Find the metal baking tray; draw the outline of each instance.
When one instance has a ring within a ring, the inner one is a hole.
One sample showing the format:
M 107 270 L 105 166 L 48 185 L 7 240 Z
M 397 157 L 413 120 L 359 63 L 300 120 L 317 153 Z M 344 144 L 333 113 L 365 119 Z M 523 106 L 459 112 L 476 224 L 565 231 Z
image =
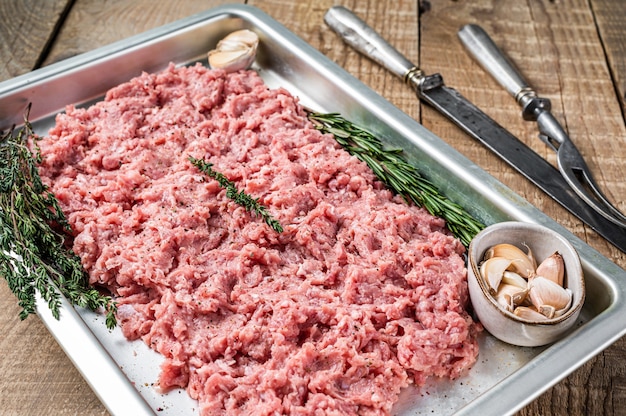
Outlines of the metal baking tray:
M 450 198 L 459 203 L 487 224 L 508 220 L 540 223 L 559 232 L 571 241 L 580 254 L 586 278 L 587 299 L 579 324 L 564 338 L 551 346 L 538 348 L 521 348 L 502 343 L 485 332 L 481 337 L 479 359 L 468 375 L 456 380 L 434 380 L 421 389 L 407 388 L 394 408 L 394 415 L 463 415 L 476 414 L 501 416 L 515 412 L 626 333 L 626 304 L 623 300 L 626 290 L 626 272 L 475 165 L 436 136 L 264 13 L 250 6 L 231 5 L 216 8 L 0 83 L 0 129 L 22 123 L 25 106 L 32 101 L 30 118 L 38 134 L 46 134 L 54 122 L 54 115 L 63 110 L 66 104 L 87 105 L 101 98 L 106 90 L 141 73 L 163 70 L 170 61 L 183 65 L 205 60 L 207 52 L 226 34 L 237 29 L 248 28 L 258 33 L 261 41 L 255 66 L 269 86 L 286 88 L 301 99 L 303 104 L 317 111 L 337 112 L 378 135 L 391 145 L 404 147 L 412 163 Z M 111 413 L 118 415 L 197 415 L 197 405 L 182 389 L 161 394 L 152 386 L 158 376 L 161 357 L 140 341 L 128 342 L 118 329 L 108 332 L 101 316 L 64 303 L 60 321 L 54 319 L 41 301 L 37 312 L 58 342 Z

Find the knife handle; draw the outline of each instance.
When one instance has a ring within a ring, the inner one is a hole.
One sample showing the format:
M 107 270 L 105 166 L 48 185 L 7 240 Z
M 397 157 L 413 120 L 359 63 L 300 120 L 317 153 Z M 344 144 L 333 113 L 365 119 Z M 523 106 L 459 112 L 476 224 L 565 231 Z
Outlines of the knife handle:
M 459 30 L 458 35 L 462 43 L 477 62 L 499 83 L 511 94 L 523 108 L 526 103 L 526 99 L 528 95 L 536 96 L 535 93 L 519 72 L 483 29 L 479 26 L 474 24 L 469 24 L 464 26 Z
M 379 34 L 351 11 L 343 6 L 333 6 L 326 13 L 324 19 L 327 25 L 337 33 L 346 43 L 359 52 L 376 62 L 407 83 L 414 83 L 417 87 L 416 78 L 420 81 L 423 76 L 423 72 L 392 46 Z

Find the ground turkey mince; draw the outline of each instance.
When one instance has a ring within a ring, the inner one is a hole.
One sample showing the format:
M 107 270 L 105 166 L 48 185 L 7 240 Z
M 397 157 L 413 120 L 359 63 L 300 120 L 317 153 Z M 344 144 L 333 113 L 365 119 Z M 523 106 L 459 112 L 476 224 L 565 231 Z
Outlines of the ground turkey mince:
M 475 362 L 478 352 L 476 337 L 479 328 L 465 310 L 468 300 L 463 246 L 446 231 L 444 221 L 391 195 L 364 164 L 345 152 L 330 135 L 323 135 L 313 127 L 295 98 L 283 89 L 269 89 L 255 72 L 227 73 L 198 66 L 177 68 L 172 65 L 164 72 L 142 75 L 109 91 L 105 100 L 85 109 L 70 107 L 57 117 L 56 125 L 40 143 L 44 159 L 40 171 L 61 204 L 73 228 L 73 249 L 81 258 L 93 284 L 109 288 L 119 303 L 118 320 L 127 339 L 140 339 L 165 357 L 158 383 L 162 389 L 181 386 L 199 401 L 202 415 L 388 415 L 401 390 L 411 383 L 422 384 L 428 376 L 457 378 Z M 189 157 L 204 159 L 246 193 L 259 200 L 285 229 L 281 234 L 273 230 L 259 217 L 227 198 L 225 190 L 190 163 Z

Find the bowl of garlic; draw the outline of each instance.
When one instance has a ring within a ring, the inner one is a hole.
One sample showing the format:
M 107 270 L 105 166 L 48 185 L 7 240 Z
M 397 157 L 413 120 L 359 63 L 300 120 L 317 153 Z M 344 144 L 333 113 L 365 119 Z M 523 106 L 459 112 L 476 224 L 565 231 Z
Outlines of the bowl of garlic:
M 471 241 L 468 251 L 468 284 L 470 297 L 475 314 L 487 331 L 497 338 L 508 343 L 521 346 L 540 346 L 554 342 L 564 335 L 577 321 L 585 299 L 585 285 L 583 272 L 579 257 L 573 246 L 561 235 L 553 230 L 538 224 L 519 222 L 503 222 L 486 227 Z

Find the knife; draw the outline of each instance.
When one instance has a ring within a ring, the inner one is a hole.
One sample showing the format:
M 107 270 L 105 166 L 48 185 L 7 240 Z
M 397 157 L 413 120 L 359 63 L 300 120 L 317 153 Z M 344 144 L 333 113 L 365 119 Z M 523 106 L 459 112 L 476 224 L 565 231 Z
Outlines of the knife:
M 346 43 L 364 55 L 381 65 L 413 88 L 420 99 L 440 112 L 470 136 L 479 141 L 552 198 L 603 237 L 626 254 L 626 233 L 606 218 L 599 214 L 575 193 L 557 169 L 540 156 L 465 98 L 456 90 L 445 85 L 442 76 L 438 74 L 427 75 L 387 42 L 373 29 L 348 9 L 342 6 L 333 6 L 326 12 L 324 20 Z

